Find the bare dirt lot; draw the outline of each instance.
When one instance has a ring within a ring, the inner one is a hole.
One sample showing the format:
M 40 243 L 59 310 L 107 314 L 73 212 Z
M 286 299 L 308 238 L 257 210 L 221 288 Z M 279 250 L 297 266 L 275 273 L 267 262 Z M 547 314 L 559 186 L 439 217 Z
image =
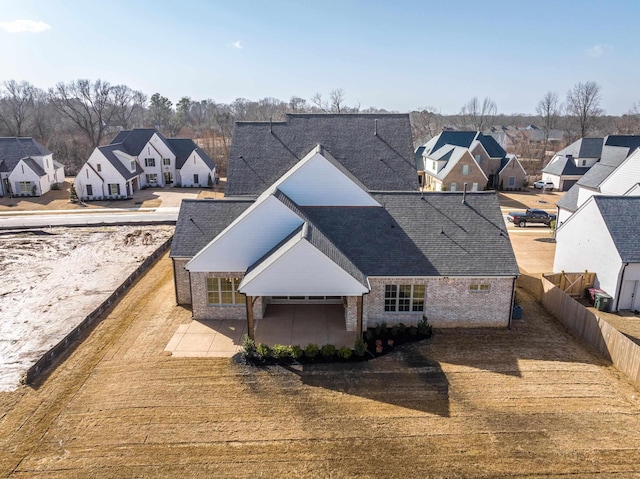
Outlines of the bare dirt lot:
M 91 312 L 101 304 L 144 260 L 173 234 L 174 226 L 147 226 L 143 227 L 123 226 L 117 227 L 50 228 L 41 230 L 3 231 L 0 235 L 0 270 L 3 279 L 0 283 L 0 391 L 17 387 L 20 376 L 47 351 L 61 340 Z
M 61 365 L 35 385 L 0 394 L 0 476 L 14 478 L 53 477 L 429 477 L 466 478 L 525 477 L 640 477 L 640 395 L 616 369 L 579 345 L 524 292 L 518 291 L 526 316 L 509 330 L 438 330 L 433 338 L 368 363 L 256 369 L 217 358 L 172 358 L 162 351 L 179 324 L 190 321 L 190 311 L 174 306 L 171 264 L 166 256 L 144 276 Z

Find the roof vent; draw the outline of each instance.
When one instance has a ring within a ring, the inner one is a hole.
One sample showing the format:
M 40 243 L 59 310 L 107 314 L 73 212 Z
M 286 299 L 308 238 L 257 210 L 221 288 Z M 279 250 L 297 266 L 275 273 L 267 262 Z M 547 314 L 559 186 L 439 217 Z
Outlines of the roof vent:
M 467 183 L 465 182 L 463 186 L 463 191 L 462 204 L 466 204 L 466 199 L 467 187 Z
M 374 119 L 374 136 L 377 136 L 378 134 L 378 130 L 377 128 L 378 124 L 378 120 L 376 119 Z
M 270 133 L 273 134 L 272 127 L 272 118 L 270 115 L 269 120 Z

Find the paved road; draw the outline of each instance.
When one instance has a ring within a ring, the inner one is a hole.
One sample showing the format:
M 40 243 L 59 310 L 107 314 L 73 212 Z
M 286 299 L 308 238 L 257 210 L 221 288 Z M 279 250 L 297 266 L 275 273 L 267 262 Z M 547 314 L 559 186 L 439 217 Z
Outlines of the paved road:
M 115 209 L 93 210 L 89 212 L 81 211 L 49 212 L 44 214 L 40 211 L 29 212 L 25 211 L 8 214 L 0 214 L 0 229 L 36 228 L 41 227 L 64 226 L 105 225 L 147 223 L 176 223 L 179 207 L 160 207 L 158 208 L 132 209 Z

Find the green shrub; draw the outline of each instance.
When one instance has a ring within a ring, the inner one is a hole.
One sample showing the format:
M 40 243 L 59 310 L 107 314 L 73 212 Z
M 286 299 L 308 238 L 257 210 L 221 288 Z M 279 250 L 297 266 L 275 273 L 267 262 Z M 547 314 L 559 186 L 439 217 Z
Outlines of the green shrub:
M 322 346 L 320 350 L 320 354 L 325 358 L 331 358 L 335 356 L 336 354 L 336 349 L 334 345 L 330 344 L 326 344 Z
M 376 324 L 375 329 L 375 333 L 377 337 L 381 336 L 382 334 L 387 332 L 387 326 L 385 322 L 380 323 Z
M 367 350 L 367 343 L 362 339 L 357 339 L 355 343 L 354 350 L 355 354 L 358 356 L 364 356 Z
M 292 357 L 292 354 L 291 347 L 287 345 L 277 344 L 275 345 L 274 345 L 272 349 L 273 355 L 276 359 L 288 359 Z
M 303 349 L 298 345 L 292 345 L 291 348 L 291 355 L 293 359 L 298 359 L 302 357 L 304 353 Z
M 427 316 L 423 316 L 421 320 L 419 322 L 417 326 L 417 330 L 420 335 L 427 336 L 427 337 L 431 336 L 432 332 L 432 327 L 428 322 Z
M 271 348 L 267 345 L 262 343 L 259 343 L 256 348 L 256 350 L 257 358 L 264 361 L 273 357 L 273 352 Z
M 398 323 L 397 328 L 398 334 L 402 334 L 400 335 L 406 334 L 407 327 L 406 326 L 404 323 Z
M 242 357 L 245 362 L 249 361 L 253 361 L 257 357 L 256 350 L 256 346 L 254 341 L 248 335 L 244 335 L 242 345 L 242 349 L 241 353 Z
M 390 329 L 390 332 L 393 337 L 397 336 L 399 332 L 399 329 L 397 325 L 393 325 Z
M 318 355 L 319 351 L 319 347 L 317 344 L 313 343 L 309 343 L 304 349 L 304 353 L 306 357 L 312 359 L 316 357 Z
M 374 337 L 374 331 L 370 329 L 367 329 L 365 336 L 368 341 L 373 339 Z
M 410 326 L 407 330 L 409 335 L 411 336 L 415 336 L 418 334 L 418 330 L 416 326 Z
M 353 351 L 351 348 L 344 346 L 345 347 L 341 347 L 337 352 L 337 355 L 341 358 L 347 360 L 353 355 Z

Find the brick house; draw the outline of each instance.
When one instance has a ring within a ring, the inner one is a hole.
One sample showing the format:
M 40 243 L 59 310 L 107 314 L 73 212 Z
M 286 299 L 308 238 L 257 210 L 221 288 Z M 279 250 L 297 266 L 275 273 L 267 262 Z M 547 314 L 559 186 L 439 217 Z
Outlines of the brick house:
M 487 189 L 514 190 L 523 188 L 526 177 L 526 172 L 515 155 L 508 155 L 493 137 L 474 131 L 444 131 L 419 148 L 414 156 L 419 176 L 426 191 L 461 191 L 465 182 L 471 191 L 477 191 Z
M 170 255 L 173 261 L 177 303 L 191 305 L 194 319 L 235 319 L 248 321 L 248 333 L 253 334 L 255 321 L 264 318 L 270 304 L 315 304 L 334 303 L 344 305 L 345 330 L 360 332 L 378 322 L 416 324 L 425 314 L 436 327 L 506 327 L 510 322 L 515 280 L 519 273 L 495 192 L 442 192 L 425 195 L 419 192 L 412 160 L 411 133 L 408 115 L 357 115 L 288 115 L 285 122 L 238 123 L 235 128 L 230 157 L 227 196 L 224 200 L 183 200 Z

